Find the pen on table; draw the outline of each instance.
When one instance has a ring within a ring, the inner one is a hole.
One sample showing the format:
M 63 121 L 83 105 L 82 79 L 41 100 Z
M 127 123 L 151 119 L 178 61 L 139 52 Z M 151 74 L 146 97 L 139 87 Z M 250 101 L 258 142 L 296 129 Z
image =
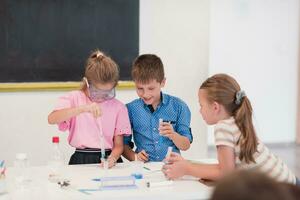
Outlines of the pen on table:
M 144 166 L 143 168 L 150 171 L 152 170 L 149 168 Z
M 169 159 L 172 152 L 172 148 L 173 147 L 169 146 L 165 157 L 164 162 L 165 164 L 169 164 L 170 163 L 166 160 Z

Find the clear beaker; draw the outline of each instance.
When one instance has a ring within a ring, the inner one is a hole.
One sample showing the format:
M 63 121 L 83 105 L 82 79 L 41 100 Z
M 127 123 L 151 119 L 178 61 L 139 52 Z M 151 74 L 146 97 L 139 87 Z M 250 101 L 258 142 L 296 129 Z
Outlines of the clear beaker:
M 14 166 L 16 171 L 15 172 L 15 178 L 16 186 L 21 188 L 24 187 L 29 180 L 29 173 L 28 175 L 29 169 L 29 162 L 25 153 L 17 153 L 16 155 L 16 159 L 14 162 Z

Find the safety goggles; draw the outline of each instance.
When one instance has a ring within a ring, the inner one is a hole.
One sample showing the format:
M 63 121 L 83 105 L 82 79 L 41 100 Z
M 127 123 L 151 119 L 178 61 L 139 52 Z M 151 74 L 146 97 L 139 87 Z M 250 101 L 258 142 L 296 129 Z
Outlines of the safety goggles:
M 115 88 L 113 88 L 109 90 L 104 90 L 96 88 L 93 84 L 89 84 L 87 80 L 85 79 L 89 92 L 90 99 L 95 102 L 103 102 L 107 100 L 113 99 L 115 96 Z

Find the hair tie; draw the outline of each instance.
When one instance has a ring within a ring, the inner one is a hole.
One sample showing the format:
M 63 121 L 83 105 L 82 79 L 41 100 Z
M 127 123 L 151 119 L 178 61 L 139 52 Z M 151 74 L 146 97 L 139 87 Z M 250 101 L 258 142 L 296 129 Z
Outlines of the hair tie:
M 236 105 L 240 105 L 242 100 L 246 95 L 244 91 L 243 90 L 239 90 L 241 91 L 236 92 L 235 98 L 236 96 L 235 103 Z
M 96 52 L 90 57 L 96 59 L 97 59 L 101 60 L 100 61 L 104 59 L 105 56 L 104 55 L 102 52 Z
M 97 58 L 101 56 L 103 57 L 105 55 L 101 54 L 103 53 L 97 52 L 96 57 Z

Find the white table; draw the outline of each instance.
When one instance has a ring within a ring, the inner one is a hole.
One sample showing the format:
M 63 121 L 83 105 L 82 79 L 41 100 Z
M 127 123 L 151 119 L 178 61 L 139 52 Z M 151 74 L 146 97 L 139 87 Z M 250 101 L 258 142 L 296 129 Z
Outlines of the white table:
M 31 200 L 35 199 L 50 200 L 72 200 L 113 199 L 131 199 L 129 200 L 138 199 L 209 199 L 212 189 L 212 188 L 201 183 L 193 177 L 186 177 L 174 181 L 172 185 L 153 188 L 146 187 L 146 181 L 157 180 L 166 180 L 162 172 L 158 170 L 162 167 L 162 163 L 146 163 L 145 167 L 152 169 L 150 170 L 143 169 L 144 178 L 136 181 L 137 187 L 136 189 L 96 191 L 89 192 L 89 194 L 82 193 L 77 189 L 98 189 L 100 184 L 100 183 L 92 180 L 92 179 L 104 176 L 121 176 L 130 175 L 132 171 L 131 163 L 124 163 L 122 164 L 118 164 L 111 169 L 105 170 L 97 165 L 82 165 L 64 166 L 62 170 L 61 169 L 64 178 L 70 180 L 71 186 L 62 189 L 57 183 L 53 183 L 48 180 L 49 168 L 46 166 L 36 166 L 28 168 L 28 173 L 30 177 L 30 181 L 22 188 L 16 186 L 15 175 L 15 168 L 12 167 L 7 170 L 6 182 L 8 193 L 0 195 L 0 199 L 13 199 Z

